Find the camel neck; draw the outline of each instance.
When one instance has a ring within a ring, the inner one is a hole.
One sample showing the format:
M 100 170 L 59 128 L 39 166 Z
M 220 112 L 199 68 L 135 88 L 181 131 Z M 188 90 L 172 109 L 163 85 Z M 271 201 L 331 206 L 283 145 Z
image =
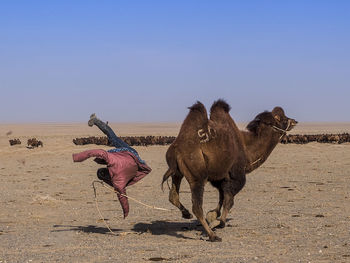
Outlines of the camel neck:
M 271 153 L 279 141 L 279 136 L 275 133 L 267 134 L 263 134 L 259 136 L 250 132 L 242 131 L 245 146 L 247 155 L 247 159 L 249 160 L 249 164 L 247 165 L 246 172 L 249 173 L 257 168 L 264 163 Z

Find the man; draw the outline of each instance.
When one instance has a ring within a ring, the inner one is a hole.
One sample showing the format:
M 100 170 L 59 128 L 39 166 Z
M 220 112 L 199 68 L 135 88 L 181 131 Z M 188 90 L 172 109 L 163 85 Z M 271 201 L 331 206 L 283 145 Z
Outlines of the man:
M 128 200 L 126 196 L 126 187 L 131 185 L 137 182 L 151 172 L 151 168 L 141 159 L 137 151 L 131 147 L 117 136 L 111 128 L 105 123 L 97 118 L 95 114 L 91 114 L 88 124 L 91 128 L 95 124 L 103 133 L 107 135 L 110 144 L 116 148 L 106 151 L 101 149 L 89 150 L 81 152 L 82 153 L 73 154 L 73 162 L 81 162 L 91 157 L 95 157 L 94 161 L 100 164 L 106 164 L 108 168 L 102 168 L 98 169 L 97 174 L 98 178 L 102 180 L 114 188 L 118 192 L 117 195 L 123 210 L 124 217 L 125 219 L 129 212 L 129 207 Z

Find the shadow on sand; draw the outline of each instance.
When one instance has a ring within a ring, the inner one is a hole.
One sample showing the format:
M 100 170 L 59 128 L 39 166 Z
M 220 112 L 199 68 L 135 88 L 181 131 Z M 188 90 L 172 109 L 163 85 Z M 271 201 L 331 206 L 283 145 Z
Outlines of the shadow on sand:
M 147 232 L 153 235 L 167 235 L 185 239 L 198 239 L 196 238 L 188 237 L 183 235 L 183 233 L 190 231 L 196 230 L 201 232 L 201 235 L 205 235 L 205 231 L 201 225 L 197 220 L 193 220 L 189 222 L 179 222 L 161 221 L 157 220 L 150 223 L 139 223 L 135 224 L 132 230 L 139 233 L 143 233 Z
M 88 233 L 108 234 L 111 234 L 108 228 L 104 227 L 100 227 L 93 225 L 84 226 L 64 225 L 53 225 L 54 228 L 58 228 L 50 232 L 57 232 L 74 231 Z M 111 228 L 112 231 L 116 233 L 123 231 L 121 229 L 117 229 Z
M 196 230 L 201 232 L 201 235 L 205 235 L 205 232 L 201 225 L 195 220 L 188 222 L 179 222 L 161 221 L 157 220 L 150 223 L 139 223 L 135 224 L 131 230 L 137 234 L 143 234 L 148 233 L 154 235 L 167 235 L 185 239 L 198 239 L 196 238 L 188 237 L 183 235 L 183 233 L 190 231 Z M 101 227 L 93 225 L 82 226 L 76 225 L 52 225 L 55 229 L 50 232 L 59 232 L 74 231 L 88 233 L 107 234 L 111 234 L 107 227 Z M 122 229 L 111 228 L 111 230 L 117 234 L 126 231 Z
M 200 236 L 206 237 L 206 233 L 201 224 L 197 220 L 193 220 L 188 222 L 179 222 L 163 221 L 157 220 L 149 223 L 139 223 L 135 224 L 131 230 L 137 234 L 141 234 L 148 233 L 152 235 L 167 235 L 185 239 L 190 239 L 194 240 L 199 238 L 195 237 L 189 237 L 184 235 L 184 233 L 193 231 L 194 230 L 200 232 Z M 91 225 L 86 226 L 66 225 L 54 225 L 52 226 L 57 229 L 50 231 L 52 232 L 56 232 L 75 231 L 87 233 L 107 234 L 111 234 L 108 228 Z M 117 234 L 125 232 L 125 230 L 121 229 L 111 228 L 111 230 Z

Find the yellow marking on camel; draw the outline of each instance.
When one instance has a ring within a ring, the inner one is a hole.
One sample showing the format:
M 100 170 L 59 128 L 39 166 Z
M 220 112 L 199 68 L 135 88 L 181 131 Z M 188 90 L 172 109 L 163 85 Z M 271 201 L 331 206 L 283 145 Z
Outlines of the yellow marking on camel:
M 197 132 L 198 135 L 200 139 L 200 143 L 205 143 L 216 137 L 216 133 L 215 129 L 211 127 L 208 124 L 207 130 L 209 131 L 207 132 L 203 129 L 199 129 Z

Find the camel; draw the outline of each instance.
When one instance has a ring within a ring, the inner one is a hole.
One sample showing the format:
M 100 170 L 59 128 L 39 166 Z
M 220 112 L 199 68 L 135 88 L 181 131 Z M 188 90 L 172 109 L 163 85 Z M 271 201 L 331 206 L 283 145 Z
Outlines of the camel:
M 27 144 L 28 145 L 27 148 L 33 149 L 33 148 L 41 146 L 42 148 L 43 146 L 43 145 L 42 141 L 38 140 L 35 138 L 30 138 L 32 139 L 28 139 Z
M 11 146 L 19 144 L 21 144 L 21 141 L 17 138 L 15 139 L 10 139 L 9 142 Z
M 259 113 L 247 126 L 247 131 L 239 130 L 229 113 L 230 107 L 224 100 L 220 99 L 214 102 L 210 110 L 210 120 L 208 117 L 206 109 L 200 101 L 189 107 L 189 112 L 182 125 L 176 139 L 169 147 L 166 154 L 166 160 L 169 167 L 163 177 L 162 184 L 171 176 L 172 184 L 169 194 L 169 201 L 181 211 L 183 218 L 189 219 L 193 216 L 181 203 L 179 199 L 179 191 L 182 178 L 185 177 L 189 184 L 191 191 L 193 213 L 202 225 L 207 233 L 210 241 L 223 241 L 212 231 L 213 227 L 225 227 L 226 218 L 234 203 L 234 196 L 244 187 L 246 180 L 246 174 L 259 167 L 268 157 L 284 135 L 296 125 L 297 121 L 286 117 L 281 107 L 276 107 L 270 112 Z M 208 180 L 219 192 L 219 202 L 216 208 L 207 214 L 209 225 L 204 217 L 202 208 L 204 187 Z

